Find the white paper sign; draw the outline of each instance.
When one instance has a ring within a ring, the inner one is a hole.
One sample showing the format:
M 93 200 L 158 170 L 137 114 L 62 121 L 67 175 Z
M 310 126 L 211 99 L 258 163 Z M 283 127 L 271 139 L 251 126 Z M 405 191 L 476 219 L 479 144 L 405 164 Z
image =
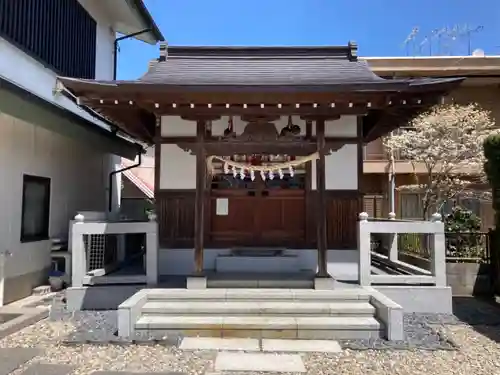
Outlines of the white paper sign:
M 221 216 L 227 216 L 228 214 L 228 199 L 226 198 L 217 198 L 216 201 L 216 215 Z

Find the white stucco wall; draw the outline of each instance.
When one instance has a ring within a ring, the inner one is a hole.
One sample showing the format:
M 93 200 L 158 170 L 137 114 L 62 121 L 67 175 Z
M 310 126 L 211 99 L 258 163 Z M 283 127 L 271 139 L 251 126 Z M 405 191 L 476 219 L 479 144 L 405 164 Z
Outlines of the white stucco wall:
M 196 185 L 195 173 L 196 169 L 196 157 L 185 152 L 175 145 L 163 144 L 161 148 L 160 167 L 160 189 L 194 189 Z M 326 169 L 326 190 L 354 190 L 358 188 L 358 168 L 357 163 L 358 153 L 356 144 L 347 144 L 337 151 L 333 152 L 325 157 Z M 175 116 L 164 116 L 161 120 L 161 135 L 167 137 L 196 136 L 196 122 L 183 120 Z M 357 137 L 357 116 L 343 116 L 338 120 L 325 122 L 325 132 L 328 137 Z M 219 137 L 227 127 L 228 117 L 224 117 L 219 120 L 212 122 L 212 134 Z M 236 115 L 233 119 L 234 129 L 237 134 L 241 134 L 246 124 Z M 278 132 L 287 125 L 288 117 L 283 117 L 278 121 L 274 122 Z M 305 134 L 305 121 L 293 116 L 293 123 L 301 127 L 302 134 Z M 316 189 L 315 167 L 312 167 L 312 190 Z M 313 134 L 316 132 L 313 123 Z
M 114 45 L 115 33 L 111 26 L 111 21 L 106 9 L 102 1 L 90 0 L 78 0 L 80 3 L 97 23 L 96 38 L 96 79 L 105 80 L 113 80 Z
M 13 277 L 37 271 L 50 266 L 50 241 L 20 243 L 21 225 L 23 173 L 51 178 L 50 222 L 49 236 L 67 236 L 69 220 L 73 218 L 78 210 L 103 211 L 105 207 L 105 189 L 109 168 L 109 155 L 97 152 L 82 142 L 77 142 L 37 126 L 29 124 L 4 114 L 0 113 L 0 208 L 0 250 L 9 250 L 13 257 L 7 258 L 6 277 Z
M 196 189 L 196 156 L 186 152 L 176 145 L 172 144 L 161 144 L 160 179 L 160 189 Z
M 54 95 L 53 91 L 55 87 L 57 74 L 17 48 L 4 39 L 0 37 L 0 76 L 34 93 L 42 98 L 68 109 L 91 121 L 107 129 L 107 125 L 94 119 L 91 115 L 81 109 L 69 99 L 61 95 Z M 96 53 L 96 79 L 112 79 L 113 75 L 113 36 L 109 26 L 106 22 L 107 17 L 104 13 L 99 13 L 99 7 L 97 2 L 85 1 L 81 0 L 82 3 L 89 3 L 89 12 L 96 20 L 98 25 L 97 30 Z
M 10 278 L 41 270 L 50 265 L 49 245 L 47 241 L 20 244 L 22 181 L 23 173 L 37 175 L 51 178 L 50 236 L 67 235 L 68 220 L 73 217 L 77 210 L 106 211 L 108 174 L 120 164 L 120 157 L 102 153 L 93 149 L 84 140 L 78 142 L 39 127 L 0 113 L 0 208 L 0 251 L 9 250 L 14 254 L 8 258 L 4 277 Z M 57 74 L 0 37 L 0 77 L 6 79 L 44 99 L 79 115 L 106 129 L 107 125 L 97 120 L 63 95 L 54 95 Z M 113 42 L 116 35 L 110 26 L 109 15 L 103 7 L 101 2 L 93 0 L 79 0 L 97 23 L 96 58 L 96 79 L 113 79 Z M 113 188 L 116 198 L 121 189 L 117 174 Z M 114 199 L 114 209 L 118 207 L 119 199 Z M 0 290 L 0 306 L 2 294 Z M 67 126 L 74 126 L 68 122 Z

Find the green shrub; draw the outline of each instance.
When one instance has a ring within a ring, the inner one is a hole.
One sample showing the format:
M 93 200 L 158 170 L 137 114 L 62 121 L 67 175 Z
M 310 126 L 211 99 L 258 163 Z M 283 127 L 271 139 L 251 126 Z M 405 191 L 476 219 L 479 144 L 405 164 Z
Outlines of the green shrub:
M 448 257 L 465 258 L 481 258 L 486 255 L 485 251 L 486 242 L 484 242 L 484 236 L 480 233 L 481 227 L 481 219 L 471 211 L 458 206 L 453 208 L 451 213 L 444 216 L 444 220 L 446 235 L 446 252 Z

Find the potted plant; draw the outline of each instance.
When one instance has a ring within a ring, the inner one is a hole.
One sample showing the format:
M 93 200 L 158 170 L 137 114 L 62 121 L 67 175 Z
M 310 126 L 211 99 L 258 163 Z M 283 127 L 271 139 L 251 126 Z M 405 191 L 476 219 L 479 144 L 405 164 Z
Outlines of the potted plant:
M 64 273 L 60 271 L 52 271 L 49 275 L 49 283 L 53 291 L 58 291 L 63 289 L 64 283 Z

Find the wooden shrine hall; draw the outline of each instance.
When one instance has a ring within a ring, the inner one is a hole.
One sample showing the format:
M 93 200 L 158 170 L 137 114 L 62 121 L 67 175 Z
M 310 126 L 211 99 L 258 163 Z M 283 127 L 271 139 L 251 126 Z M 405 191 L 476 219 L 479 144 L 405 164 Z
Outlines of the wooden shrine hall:
M 239 247 L 264 248 L 280 248 L 317 251 L 318 277 L 328 277 L 327 252 L 356 248 L 356 222 L 362 207 L 361 179 L 363 145 L 385 135 L 406 123 L 417 114 L 440 102 L 441 98 L 462 82 L 460 78 L 432 79 L 382 79 L 372 72 L 366 62 L 358 58 L 356 43 L 338 47 L 176 47 L 161 45 L 159 58 L 150 64 L 149 70 L 137 80 L 101 81 L 59 77 L 58 90 L 78 99 L 79 104 L 99 113 L 115 125 L 117 130 L 155 147 L 155 204 L 159 230 L 158 240 L 170 263 L 175 264 L 183 251 L 194 250 L 192 270 L 200 275 L 213 262 L 204 258 L 206 251 Z

